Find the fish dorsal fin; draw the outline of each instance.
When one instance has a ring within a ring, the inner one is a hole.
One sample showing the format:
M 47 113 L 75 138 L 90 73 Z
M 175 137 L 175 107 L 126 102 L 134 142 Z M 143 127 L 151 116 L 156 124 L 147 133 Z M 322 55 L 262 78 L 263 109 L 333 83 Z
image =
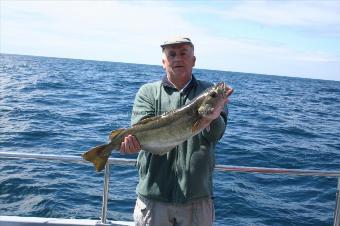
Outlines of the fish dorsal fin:
M 156 120 L 162 116 L 153 116 L 155 117 L 151 117 L 143 119 L 137 123 L 132 126 L 140 125 L 143 125 L 155 120 Z
M 154 121 L 164 117 L 176 111 L 178 109 L 175 109 L 171 110 L 160 115 L 155 116 L 151 117 L 150 117 L 143 119 L 137 123 L 132 126 L 140 125 L 143 125 L 148 123 L 152 121 Z
M 109 138 L 111 140 L 118 136 L 120 134 L 126 129 L 123 128 L 115 130 L 110 133 Z
M 167 112 L 165 112 L 161 115 L 159 116 L 164 117 L 177 111 L 177 109 L 172 109 L 174 110 L 171 110 Z

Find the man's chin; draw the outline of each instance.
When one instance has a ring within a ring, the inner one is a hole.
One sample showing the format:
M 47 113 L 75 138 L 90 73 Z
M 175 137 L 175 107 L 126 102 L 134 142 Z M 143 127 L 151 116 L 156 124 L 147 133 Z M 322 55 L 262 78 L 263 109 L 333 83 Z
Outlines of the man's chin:
M 190 79 L 191 78 L 191 74 L 189 74 L 185 72 L 186 73 L 175 73 L 176 78 L 186 79 Z
M 176 76 L 184 77 L 187 76 L 188 72 L 183 68 L 175 68 L 173 71 Z

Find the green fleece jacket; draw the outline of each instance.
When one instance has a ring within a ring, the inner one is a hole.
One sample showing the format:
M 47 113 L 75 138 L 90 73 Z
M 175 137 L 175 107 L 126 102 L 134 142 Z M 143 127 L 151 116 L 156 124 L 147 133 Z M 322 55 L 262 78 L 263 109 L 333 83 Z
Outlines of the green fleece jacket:
M 137 166 L 139 173 L 139 182 L 136 190 L 138 195 L 149 199 L 172 203 L 186 203 L 196 199 L 212 197 L 212 174 L 215 164 L 215 156 L 214 152 L 217 141 L 221 138 L 224 133 L 226 125 L 226 113 L 222 112 L 220 117 L 213 121 L 210 126 L 210 130 L 205 130 L 181 144 L 166 154 L 161 156 L 152 154 L 142 149 L 139 153 L 137 161 Z M 205 90 L 214 84 L 198 80 L 193 77 L 191 81 L 184 90 L 178 91 L 165 77 L 160 81 L 146 84 L 141 87 L 136 95 L 134 103 L 131 121 L 132 125 L 145 118 L 155 116 L 183 106 L 188 103 Z

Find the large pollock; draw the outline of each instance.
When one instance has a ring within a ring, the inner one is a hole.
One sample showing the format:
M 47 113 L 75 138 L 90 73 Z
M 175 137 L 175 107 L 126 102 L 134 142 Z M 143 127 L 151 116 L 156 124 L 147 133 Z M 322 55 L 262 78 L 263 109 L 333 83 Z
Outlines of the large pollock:
M 224 82 L 221 82 L 216 85 L 208 89 L 196 98 L 190 103 L 182 107 L 158 116 L 147 118 L 129 128 L 112 131 L 109 137 L 110 142 L 93 148 L 81 155 L 84 159 L 93 163 L 97 171 L 101 171 L 104 168 L 107 161 L 113 150 L 119 150 L 122 142 L 127 135 L 134 135 L 139 142 L 142 149 L 151 153 L 159 155 L 162 155 L 170 151 L 178 145 L 199 133 L 209 125 L 205 119 L 204 116 L 211 114 L 216 107 L 224 105 L 228 96 L 232 94 L 233 89 L 227 86 Z

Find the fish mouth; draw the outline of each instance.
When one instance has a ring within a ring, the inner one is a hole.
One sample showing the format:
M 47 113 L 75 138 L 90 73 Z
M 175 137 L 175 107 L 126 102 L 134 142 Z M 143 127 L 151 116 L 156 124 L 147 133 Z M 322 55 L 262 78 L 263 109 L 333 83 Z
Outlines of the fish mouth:
M 216 85 L 218 91 L 222 93 L 223 93 L 223 97 L 228 98 L 226 97 L 230 96 L 233 92 L 234 91 L 232 87 L 228 86 L 225 82 L 222 81 L 220 82 Z

